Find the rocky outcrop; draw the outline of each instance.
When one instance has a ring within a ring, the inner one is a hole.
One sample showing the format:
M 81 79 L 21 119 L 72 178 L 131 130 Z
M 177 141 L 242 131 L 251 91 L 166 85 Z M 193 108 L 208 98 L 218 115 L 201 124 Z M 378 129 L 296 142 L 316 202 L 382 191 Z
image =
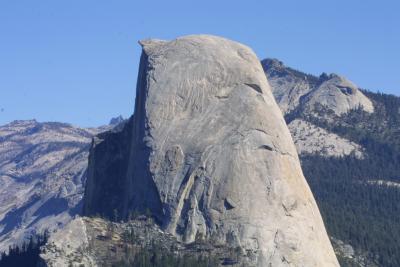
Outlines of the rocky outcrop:
M 400 183 L 386 180 L 369 180 L 366 182 L 368 185 L 383 186 L 389 187 L 396 188 L 400 189 Z
M 118 125 L 124 122 L 126 120 L 120 115 L 116 117 L 115 117 L 110 120 L 109 125 L 114 126 Z
M 77 218 L 68 223 L 62 230 L 56 231 L 51 235 L 40 256 L 42 261 L 41 265 L 50 267 L 73 266 L 97 267 L 98 265 L 89 252 L 89 242 L 90 240 L 87 231 L 87 225 L 83 218 L 77 217 Z
M 266 74 L 276 101 L 284 114 L 289 113 L 299 107 L 301 98 L 311 92 L 314 88 L 318 86 L 319 82 L 317 77 L 300 72 L 285 66 L 282 62 L 275 59 L 265 59 L 261 61 L 264 70 Z
M 323 81 L 319 87 L 311 92 L 309 95 L 304 96 L 304 100 L 306 107 L 310 110 L 314 110 L 315 106 L 319 104 L 333 111 L 336 115 L 340 115 L 345 113 L 352 109 L 362 108 L 365 111 L 370 113 L 374 111 L 373 103 L 351 82 L 345 78 L 334 74 L 331 74 L 326 81 Z
M 319 77 L 308 75 L 285 66 L 283 63 L 275 59 L 264 59 L 262 64 L 270 83 L 275 97 L 283 113 L 288 113 L 300 107 L 312 112 L 320 105 L 321 105 L 332 111 L 338 116 L 347 112 L 352 109 L 362 108 L 365 112 L 373 112 L 374 108 L 372 103 L 358 88 L 358 87 L 344 77 L 334 74 L 327 75 L 323 74 Z
M 353 247 L 350 245 L 345 243 L 341 240 L 333 238 L 331 238 L 332 242 L 335 252 L 340 259 L 341 257 L 341 262 L 342 266 L 346 266 L 369 267 L 379 267 L 380 265 L 373 260 L 374 257 L 365 252 L 355 251 Z
M 207 242 L 201 238 L 197 238 L 195 242 L 187 244 L 178 241 L 175 236 L 164 231 L 148 217 L 141 216 L 125 222 L 113 222 L 97 217 L 78 217 L 73 220 L 65 227 L 56 231 L 42 249 L 40 256 L 42 266 L 57 266 L 92 267 L 99 266 L 103 267 L 114 266 L 142 266 L 147 264 L 140 264 L 136 261 L 150 255 L 151 266 L 192 266 L 191 262 L 203 266 L 215 267 L 220 266 L 217 262 L 222 262 L 226 265 L 237 266 L 240 258 L 239 251 L 230 249 L 219 244 Z M 248 266 L 244 263 L 238 266 Z
M 352 83 L 345 78 L 334 74 L 328 75 L 324 73 L 318 77 L 298 71 L 286 66 L 281 62 L 275 59 L 266 59 L 261 62 L 264 70 L 271 85 L 274 96 L 289 125 L 289 129 L 292 135 L 299 153 L 318 154 L 324 156 L 332 156 L 339 157 L 349 155 L 353 153 L 357 158 L 362 158 L 363 150 L 362 146 L 350 141 L 314 124 L 314 120 L 328 122 L 338 121 L 351 110 L 359 108 L 364 111 L 370 113 L 374 111 L 374 107 L 371 101 Z
M 354 156 L 361 159 L 363 156 L 362 147 L 357 144 L 328 131 L 322 128 L 316 126 L 309 122 L 299 119 L 295 119 L 288 124 L 288 126 L 299 154 L 311 154 L 329 157 L 339 157 L 354 154 Z
M 117 220 L 128 218 L 131 212 L 152 214 L 163 230 L 185 243 L 192 243 L 198 235 L 216 244 L 240 249 L 244 255 L 253 254 L 250 266 L 339 266 L 336 259 L 316 204 L 302 173 L 296 150 L 285 122 L 272 94 L 259 61 L 253 52 L 245 46 L 219 37 L 200 35 L 179 38 L 173 41 L 147 40 L 140 42 L 143 48 L 138 79 L 135 114 L 122 130 L 104 135 L 94 141 L 89 161 L 89 172 L 84 201 L 84 214 L 91 215 L 102 213 Z

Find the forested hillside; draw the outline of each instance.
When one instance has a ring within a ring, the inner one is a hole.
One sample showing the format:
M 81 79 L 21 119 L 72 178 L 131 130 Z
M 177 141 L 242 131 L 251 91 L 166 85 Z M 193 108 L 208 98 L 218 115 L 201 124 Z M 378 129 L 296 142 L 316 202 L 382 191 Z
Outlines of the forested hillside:
M 318 77 L 288 67 L 282 62 L 276 59 L 264 59 L 262 63 L 274 95 L 284 115 L 300 155 L 303 170 L 316 199 L 338 257 L 343 267 L 362 266 L 400 266 L 400 226 L 399 222 L 400 216 L 400 97 L 363 90 L 343 76 L 323 73 Z M 340 250 L 345 246 L 351 247 L 347 254 Z
M 357 143 L 364 147 L 364 159 L 359 159 L 353 156 L 347 156 L 340 158 L 327 158 L 316 155 L 305 155 L 301 157 L 303 170 L 315 196 L 326 224 L 329 234 L 351 245 L 357 250 L 366 252 L 369 258 L 380 266 L 400 266 L 400 202 L 400 98 L 395 96 L 369 92 L 363 92 L 374 102 L 375 113 L 366 113 L 359 108 L 327 122 L 322 116 L 314 116 L 298 113 L 299 116 L 319 126 Z M 320 109 L 321 115 L 330 111 Z

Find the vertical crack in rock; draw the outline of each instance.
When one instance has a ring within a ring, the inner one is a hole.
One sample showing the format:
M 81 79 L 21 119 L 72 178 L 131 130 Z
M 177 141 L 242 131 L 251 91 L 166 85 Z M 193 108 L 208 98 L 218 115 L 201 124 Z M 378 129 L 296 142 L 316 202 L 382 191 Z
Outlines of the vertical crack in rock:
M 261 87 L 258 85 L 257 84 L 245 83 L 245 85 L 246 85 L 253 89 L 257 92 L 262 94 L 263 93 Z

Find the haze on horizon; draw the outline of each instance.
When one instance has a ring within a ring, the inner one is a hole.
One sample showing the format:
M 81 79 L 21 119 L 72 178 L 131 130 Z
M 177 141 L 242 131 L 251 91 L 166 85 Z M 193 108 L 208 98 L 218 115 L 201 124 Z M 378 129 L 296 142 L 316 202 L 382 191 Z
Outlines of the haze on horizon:
M 205 1 L 189 3 L 189 1 L 119 1 L 113 3 L 93 0 L 83 1 L 54 2 L 50 0 L 36 1 L 0 1 L 0 31 L 2 40 L 0 46 L 0 125 L 18 119 L 36 119 L 40 121 L 54 121 L 67 122 L 82 126 L 95 126 L 106 124 L 110 118 L 121 114 L 126 118 L 133 113 L 137 72 L 141 49 L 136 41 L 147 38 L 172 39 L 183 35 L 202 33 L 219 35 L 249 45 L 261 59 L 268 57 L 277 58 L 289 66 L 308 73 L 318 75 L 322 72 L 335 72 L 347 77 L 362 88 L 400 95 L 400 19 L 398 15 L 400 3 L 393 0 L 375 1 L 369 0 L 337 1 L 324 5 L 315 0 L 297 1 L 292 0 L 276 1 L 247 1 L 241 4 L 230 1 Z

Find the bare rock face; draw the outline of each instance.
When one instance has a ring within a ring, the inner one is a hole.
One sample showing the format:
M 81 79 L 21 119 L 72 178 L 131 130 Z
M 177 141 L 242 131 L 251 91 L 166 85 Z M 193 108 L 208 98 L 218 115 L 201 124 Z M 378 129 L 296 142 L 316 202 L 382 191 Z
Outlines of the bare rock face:
M 312 110 L 317 103 L 322 105 L 334 111 L 336 115 L 340 115 L 347 112 L 352 109 L 360 107 L 365 111 L 371 113 L 374 109 L 372 102 L 361 92 L 358 89 L 353 83 L 343 77 L 332 74 L 328 80 L 323 82 L 320 86 L 306 97 L 307 101 L 307 107 Z
M 89 238 L 87 233 L 85 221 L 81 218 L 77 217 L 66 225 L 63 229 L 52 234 L 40 255 L 42 261 L 41 266 L 55 267 L 64 266 L 74 266 L 97 267 L 96 261 L 92 257 L 88 251 L 89 249 Z
M 328 157 L 339 157 L 352 154 L 358 158 L 363 158 L 363 150 L 361 146 L 326 130 L 301 119 L 296 119 L 287 124 L 291 133 L 296 147 L 299 154 L 315 154 Z
M 363 158 L 363 150 L 362 146 L 330 132 L 328 129 L 324 129 L 319 126 L 315 125 L 315 120 L 334 121 L 338 120 L 351 110 L 359 108 L 366 112 L 371 113 L 375 110 L 371 101 L 351 82 L 345 78 L 334 74 L 328 75 L 324 73 L 318 77 L 298 71 L 286 66 L 281 62 L 275 59 L 266 59 L 261 62 L 266 75 L 271 85 L 274 96 L 282 112 L 285 116 L 299 154 L 316 154 L 324 156 L 332 156 L 336 157 L 345 156 L 354 153 L 356 157 Z
M 296 109 L 301 103 L 301 98 L 311 92 L 318 84 L 318 78 L 311 75 L 308 75 L 287 67 L 280 61 L 273 59 L 263 59 L 261 62 L 273 92 L 274 97 L 283 113 L 286 114 Z
M 283 113 L 287 114 L 297 108 L 301 107 L 310 112 L 314 111 L 319 104 L 333 111 L 337 116 L 348 112 L 349 110 L 361 107 L 365 112 L 373 112 L 374 108 L 372 103 L 358 88 L 358 87 L 344 77 L 334 74 L 323 74 L 319 77 L 308 75 L 285 66 L 283 63 L 275 59 L 266 59 L 261 62 L 271 85 L 275 97 Z
M 150 212 L 164 229 L 186 244 L 192 242 L 200 235 L 213 242 L 242 250 L 255 256 L 250 266 L 339 266 L 328 238 L 314 198 L 303 176 L 296 150 L 285 122 L 272 94 L 260 63 L 254 53 L 247 47 L 238 43 L 214 36 L 199 35 L 179 38 L 172 41 L 146 40 L 141 42 L 143 48 L 138 79 L 135 114 L 121 131 L 100 137 L 94 142 L 89 160 L 89 170 L 84 202 L 84 215 L 104 214 L 117 219 L 126 219 L 131 212 Z

